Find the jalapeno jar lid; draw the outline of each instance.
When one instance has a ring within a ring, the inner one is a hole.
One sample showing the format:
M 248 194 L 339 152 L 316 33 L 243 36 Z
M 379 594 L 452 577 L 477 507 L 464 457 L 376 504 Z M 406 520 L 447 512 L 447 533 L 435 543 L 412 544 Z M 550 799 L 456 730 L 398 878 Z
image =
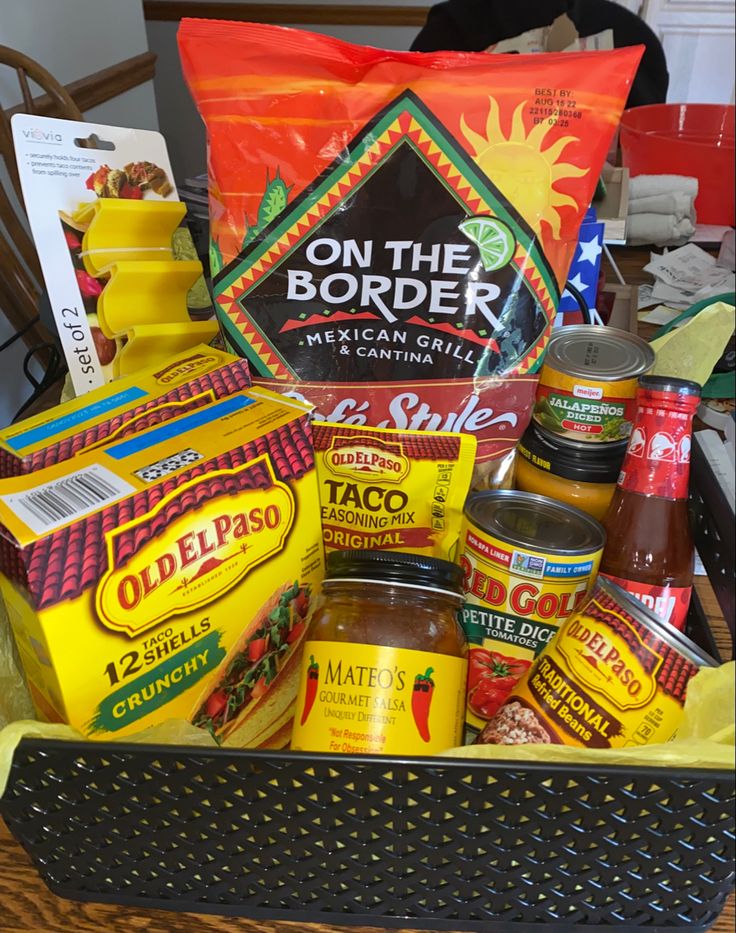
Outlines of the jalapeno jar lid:
M 616 483 L 627 447 L 627 440 L 593 444 L 560 436 L 546 430 L 535 421 L 531 421 L 518 446 L 519 455 L 532 465 L 543 471 L 571 481 L 606 484 Z
M 597 382 L 616 381 L 640 377 L 654 365 L 655 355 L 648 343 L 636 335 L 614 328 L 591 325 L 568 325 L 557 330 L 550 340 L 545 358 L 545 365 L 570 376 Z
M 589 555 L 603 548 L 606 536 L 603 526 L 591 516 L 572 506 L 538 494 L 511 490 L 497 490 L 471 494 L 466 501 L 466 516 L 487 534 L 514 547 L 560 555 L 575 556 Z
M 463 573 L 459 565 L 440 559 L 416 554 L 379 550 L 346 550 L 329 552 L 326 561 L 326 583 L 339 580 L 366 581 L 419 587 L 448 592 L 452 596 L 462 595 Z

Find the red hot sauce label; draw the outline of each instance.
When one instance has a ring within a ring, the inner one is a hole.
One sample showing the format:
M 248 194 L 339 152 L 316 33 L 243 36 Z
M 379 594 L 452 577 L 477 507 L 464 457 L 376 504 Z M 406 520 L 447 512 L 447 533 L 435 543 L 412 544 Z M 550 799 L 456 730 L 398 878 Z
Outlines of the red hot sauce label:
M 630 437 L 626 455 L 618 483 L 621 488 L 644 495 L 651 495 L 677 499 L 687 499 L 690 461 L 692 418 L 699 401 L 698 397 L 688 396 L 673 397 L 671 393 L 640 390 L 637 421 Z
M 609 574 L 601 574 L 608 579 L 617 584 L 637 599 L 652 612 L 662 620 L 672 625 L 680 631 L 684 630 L 691 597 L 692 587 L 657 586 L 625 579 Z

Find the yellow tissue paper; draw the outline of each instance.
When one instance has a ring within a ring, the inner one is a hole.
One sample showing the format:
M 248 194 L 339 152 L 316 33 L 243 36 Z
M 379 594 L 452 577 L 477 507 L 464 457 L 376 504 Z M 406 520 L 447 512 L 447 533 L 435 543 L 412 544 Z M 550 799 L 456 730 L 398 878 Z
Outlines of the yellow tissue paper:
M 702 669 L 689 683 L 683 718 L 677 737 L 668 743 L 617 749 L 590 749 L 553 745 L 471 745 L 445 751 L 444 756 L 500 760 L 553 762 L 557 763 L 668 767 L 734 769 L 736 736 L 735 707 L 736 663 L 730 662 L 717 668 Z M 64 740 L 91 741 L 67 725 L 44 723 L 32 719 L 32 704 L 16 659 L 13 640 L 3 602 L 0 597 L 0 798 L 4 792 L 16 746 L 25 737 Z M 183 720 L 171 719 L 121 740 L 143 744 L 167 744 L 189 746 L 218 747 L 211 735 Z
M 608 749 L 587 749 L 557 745 L 473 745 L 461 747 L 444 752 L 445 756 L 483 759 L 526 761 L 543 761 L 551 763 L 612 765 L 689 768 L 708 768 L 733 770 L 736 765 L 736 737 L 735 704 L 736 663 L 729 662 L 717 668 L 702 668 L 689 683 L 682 722 L 675 738 L 666 743 Z
M 722 355 L 734 330 L 734 306 L 723 302 L 716 302 L 695 315 L 681 327 L 670 331 L 650 343 L 656 355 L 654 366 L 649 374 L 689 379 L 703 386 L 711 375 L 716 364 Z

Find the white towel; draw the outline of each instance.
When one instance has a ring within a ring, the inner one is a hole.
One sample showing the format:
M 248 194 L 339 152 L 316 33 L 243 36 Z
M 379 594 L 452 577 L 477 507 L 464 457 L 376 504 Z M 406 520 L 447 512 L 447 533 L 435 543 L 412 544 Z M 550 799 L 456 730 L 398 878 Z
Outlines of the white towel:
M 633 245 L 677 246 L 684 245 L 696 230 L 689 218 L 679 219 L 673 214 L 639 213 L 628 216 L 626 229 L 627 235 L 627 244 Z
M 629 179 L 629 200 L 656 195 L 671 194 L 677 192 L 690 196 L 694 199 L 698 192 L 698 179 L 690 177 L 677 175 L 639 175 Z
M 629 200 L 628 209 L 629 214 L 653 213 L 657 214 L 674 215 L 678 221 L 687 218 L 694 222 L 694 197 L 680 192 L 674 192 L 665 194 L 640 197 Z

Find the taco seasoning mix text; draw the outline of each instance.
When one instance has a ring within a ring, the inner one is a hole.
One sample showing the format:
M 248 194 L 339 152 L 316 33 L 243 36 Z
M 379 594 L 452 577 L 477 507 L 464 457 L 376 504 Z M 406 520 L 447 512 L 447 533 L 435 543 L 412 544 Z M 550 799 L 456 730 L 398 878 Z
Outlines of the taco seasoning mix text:
M 388 550 L 423 554 L 449 560 L 456 560 L 464 503 L 471 482 L 476 444 L 473 435 L 432 432 L 401 432 L 396 430 L 313 422 L 315 456 L 320 493 L 322 527 L 325 550 Z

